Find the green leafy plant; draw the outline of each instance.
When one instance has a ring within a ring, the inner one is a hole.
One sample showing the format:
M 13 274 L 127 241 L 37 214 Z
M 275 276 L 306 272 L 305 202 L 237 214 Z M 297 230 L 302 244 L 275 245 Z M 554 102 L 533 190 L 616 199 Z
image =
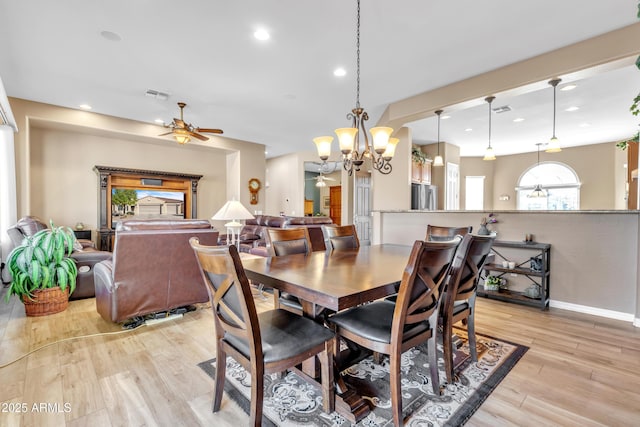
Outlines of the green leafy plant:
M 413 146 L 415 147 L 412 147 L 412 160 L 415 162 L 423 164 L 430 158 L 426 154 L 417 147 Z
M 77 267 L 74 260 L 69 257 L 72 253 L 75 236 L 69 227 L 55 227 L 52 221 L 50 221 L 50 229 L 41 230 L 32 236 L 25 238 L 22 244 L 12 250 L 7 259 L 7 265 L 12 277 L 6 297 L 7 302 L 12 294 L 22 297 L 32 298 L 35 291 L 59 286 L 63 291 L 68 287 L 71 294 L 76 288 Z

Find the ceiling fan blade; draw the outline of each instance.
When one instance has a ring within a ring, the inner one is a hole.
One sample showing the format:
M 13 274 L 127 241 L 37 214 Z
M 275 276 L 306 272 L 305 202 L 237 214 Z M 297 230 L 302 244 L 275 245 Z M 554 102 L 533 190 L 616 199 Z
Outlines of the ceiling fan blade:
M 171 131 L 164 133 L 157 136 L 164 136 L 169 135 L 173 133 L 173 131 Z
M 189 132 L 189 134 L 193 137 L 202 141 L 206 141 L 210 138 L 207 137 L 194 132 Z
M 209 133 L 217 134 L 221 134 L 224 132 L 220 129 L 201 128 L 196 128 L 195 130 L 196 132 Z

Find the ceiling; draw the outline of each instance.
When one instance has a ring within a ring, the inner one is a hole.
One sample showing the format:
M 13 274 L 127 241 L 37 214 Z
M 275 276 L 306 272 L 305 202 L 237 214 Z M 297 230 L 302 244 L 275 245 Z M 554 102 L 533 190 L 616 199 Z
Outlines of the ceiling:
M 0 0 L 0 75 L 9 96 L 77 109 L 80 104 L 91 104 L 93 112 L 150 123 L 159 118 L 168 123 L 180 114 L 176 102 L 186 102 L 185 121 L 200 127 L 224 128 L 224 136 L 264 144 L 269 157 L 314 148 L 312 138 L 349 124 L 345 116 L 355 104 L 355 1 L 244 0 L 238 1 L 190 0 L 178 3 L 166 0 L 112 0 L 107 2 L 72 0 L 61 2 Z M 491 5 L 473 0 L 460 0 L 456 2 L 362 0 L 361 20 L 361 104 L 369 112 L 371 127 L 391 103 L 635 23 L 637 2 L 630 0 L 589 1 L 577 0 L 522 2 L 491 0 Z M 629 137 L 637 128 L 637 123 L 627 110 L 640 85 L 638 70 L 630 68 L 579 83 L 573 92 L 558 92 L 558 136 L 564 145 L 593 142 L 607 134 L 609 140 Z M 535 144 L 551 137 L 552 92 L 551 87 L 512 99 L 497 97 L 492 106 L 511 105 L 513 112 L 494 115 L 492 141 L 497 154 L 536 150 Z M 488 107 L 478 100 L 478 107 L 450 112 L 451 119 L 441 121 L 441 139 L 461 146 L 461 155 L 481 155 L 487 143 Z M 410 125 L 419 144 L 436 141 L 436 124 L 432 118 Z M 272 34 L 268 41 L 257 41 L 252 34 L 261 27 Z M 149 89 L 169 94 L 166 101 L 144 95 Z M 343 67 L 347 74 L 341 78 L 332 75 L 336 67 Z M 574 104 L 581 109 L 569 114 L 563 109 Z M 101 35 L 105 31 L 117 34 L 119 40 Z M 522 123 L 512 123 L 515 116 L 526 118 Z M 215 147 L 215 135 L 209 142 Z

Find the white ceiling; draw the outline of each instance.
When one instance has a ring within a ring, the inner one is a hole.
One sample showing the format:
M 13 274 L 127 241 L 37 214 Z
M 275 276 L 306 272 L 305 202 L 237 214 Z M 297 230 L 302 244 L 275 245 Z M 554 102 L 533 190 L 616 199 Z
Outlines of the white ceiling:
M 88 102 L 94 112 L 146 122 L 159 118 L 168 122 L 178 114 L 177 101 L 186 101 L 185 120 L 197 126 L 223 128 L 227 137 L 265 144 L 270 157 L 300 150 L 314 150 L 312 138 L 349 124 L 345 116 L 355 104 L 355 1 L 335 0 L 316 1 L 282 0 L 207 1 L 131 0 L 92 1 L 0 0 L 0 75 L 9 96 L 72 108 Z M 369 113 L 372 126 L 390 103 L 635 23 L 637 2 L 633 0 L 586 1 L 582 0 L 540 0 L 533 2 L 459 0 L 455 2 L 362 0 L 361 49 L 361 104 Z M 627 110 L 640 85 L 638 70 L 629 68 L 579 85 L 573 92 L 558 92 L 558 135 L 564 145 L 591 142 L 601 135 L 600 123 L 606 123 L 608 139 L 624 139 L 637 130 L 637 123 Z M 552 90 L 548 88 L 513 100 L 497 97 L 493 106 L 511 105 L 513 112 L 494 116 L 492 143 L 497 153 L 535 150 L 535 144 L 550 137 Z M 488 109 L 479 99 L 480 106 L 453 114 L 441 123 L 441 139 L 459 144 L 463 155 L 481 155 L 486 146 Z M 412 126 L 415 138 L 424 144 L 435 140 L 435 121 L 427 119 Z M 272 39 L 261 43 L 251 35 L 260 27 L 270 31 Z M 164 101 L 144 96 L 149 88 L 171 95 Z M 122 40 L 113 42 L 101 36 L 102 30 L 117 33 Z M 346 69 L 347 75 L 339 79 L 331 74 L 338 65 Z M 574 113 L 563 112 L 572 102 L 582 108 Z M 524 116 L 525 122 L 512 123 L 514 116 Z M 590 122 L 590 128 L 578 128 L 581 122 Z

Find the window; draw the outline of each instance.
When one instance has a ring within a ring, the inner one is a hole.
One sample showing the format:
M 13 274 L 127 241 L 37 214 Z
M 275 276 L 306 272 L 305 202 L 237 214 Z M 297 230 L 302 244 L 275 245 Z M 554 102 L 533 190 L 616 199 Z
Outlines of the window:
M 542 162 L 530 168 L 522 174 L 518 183 L 517 192 L 517 209 L 522 210 L 578 210 L 580 206 L 580 182 L 577 175 L 573 169 L 564 164 L 556 162 Z M 530 197 L 536 185 L 540 185 L 545 193 L 545 197 Z
M 484 210 L 484 176 L 465 176 L 465 210 Z

